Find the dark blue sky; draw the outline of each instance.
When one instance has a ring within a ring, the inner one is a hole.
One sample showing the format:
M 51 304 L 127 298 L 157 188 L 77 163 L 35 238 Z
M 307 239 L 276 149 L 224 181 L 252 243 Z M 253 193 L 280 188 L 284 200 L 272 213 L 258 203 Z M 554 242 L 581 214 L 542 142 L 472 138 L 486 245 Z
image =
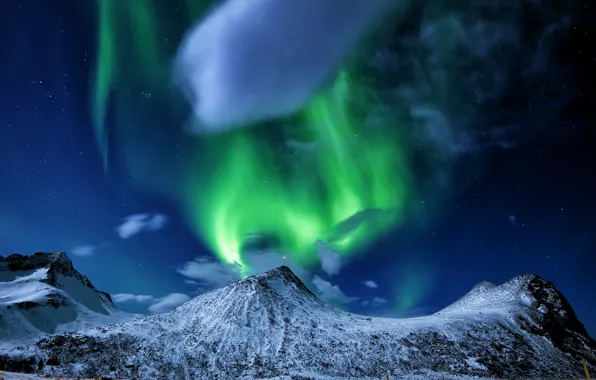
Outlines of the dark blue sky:
M 76 268 L 91 279 L 98 288 L 113 294 L 151 295 L 155 300 L 175 292 L 194 296 L 198 292 L 176 269 L 196 257 L 211 257 L 207 248 L 191 231 L 171 201 L 135 187 L 123 169 L 106 176 L 93 135 L 89 109 L 90 73 L 95 55 L 93 14 L 79 12 L 69 1 L 44 2 L 31 0 L 6 2 L 0 6 L 0 255 L 65 250 L 73 259 Z M 577 75 L 579 84 L 572 90 L 577 99 L 557 112 L 558 118 L 547 131 L 525 139 L 514 148 L 485 150 L 467 157 L 456 169 L 453 189 L 439 207 L 430 211 L 424 227 L 403 226 L 373 245 L 344 266 L 338 275 L 328 278 L 318 267 L 309 270 L 339 287 L 344 294 L 367 301 L 377 297 L 390 301 L 385 305 L 375 306 L 352 302 L 348 308 L 364 314 L 411 315 L 434 312 L 456 300 L 481 280 L 499 284 L 518 274 L 535 273 L 553 282 L 565 295 L 592 335 L 596 337 L 596 304 L 594 275 L 596 266 L 596 131 L 592 114 L 595 84 L 588 75 L 596 69 L 596 51 L 593 45 L 594 30 L 588 30 L 588 23 L 578 23 L 560 54 Z M 168 223 L 124 240 L 115 231 L 124 217 L 137 214 L 166 215 Z M 393 300 L 413 290 L 403 286 L 420 286 L 423 296 L 405 312 L 396 313 Z M 146 311 L 148 304 L 122 303 L 124 310 Z M 73 249 L 87 247 L 91 255 L 74 255 Z M 379 287 L 373 289 L 362 285 L 364 280 L 374 280 Z M 400 283 L 400 276 L 409 275 L 410 281 Z

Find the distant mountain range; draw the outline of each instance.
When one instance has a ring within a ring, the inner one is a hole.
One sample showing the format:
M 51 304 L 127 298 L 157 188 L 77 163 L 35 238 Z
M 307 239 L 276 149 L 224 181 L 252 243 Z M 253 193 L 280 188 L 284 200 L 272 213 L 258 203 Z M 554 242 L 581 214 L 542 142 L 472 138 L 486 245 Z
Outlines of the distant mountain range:
M 96 290 L 87 278 L 76 271 L 65 253 L 37 253 L 31 256 L 12 255 L 6 258 L 0 257 L 0 370 L 58 376 L 149 379 L 248 379 L 259 378 L 298 379 L 382 378 L 417 379 L 510 378 L 555 379 L 585 378 L 581 360 L 586 360 L 588 368 L 596 374 L 596 343 L 588 334 L 564 296 L 549 282 L 536 275 L 518 276 L 500 286 L 482 282 L 459 300 L 441 311 L 430 316 L 404 319 L 376 318 L 352 314 L 335 308 L 318 299 L 287 266 L 283 266 L 198 296 L 168 313 L 150 316 L 132 315 L 116 310 L 108 294 Z

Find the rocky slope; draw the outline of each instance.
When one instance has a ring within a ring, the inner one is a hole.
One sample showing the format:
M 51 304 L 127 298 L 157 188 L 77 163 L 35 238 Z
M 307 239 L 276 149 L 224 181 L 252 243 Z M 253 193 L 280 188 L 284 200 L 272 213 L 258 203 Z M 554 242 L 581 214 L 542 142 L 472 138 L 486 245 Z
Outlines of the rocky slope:
M 33 343 L 45 335 L 85 329 L 109 323 L 121 322 L 133 317 L 115 309 L 109 294 L 97 290 L 86 277 L 75 270 L 71 261 L 64 252 L 46 253 L 39 252 L 31 256 L 14 254 L 5 258 L 0 255 L 0 348 L 9 347 L 15 342 L 24 343 L 29 342 Z
M 124 323 L 47 337 L 34 344 L 14 348 L 0 357 L 0 366 L 17 365 L 31 372 L 68 376 L 175 379 L 279 378 L 315 378 L 382 377 L 389 375 L 395 378 L 465 378 L 471 376 L 486 378 L 579 378 L 583 376 L 581 359 L 585 357 L 592 372 L 596 362 L 596 343 L 590 338 L 561 293 L 550 283 L 534 275 L 517 277 L 500 286 L 482 283 L 454 304 L 431 316 L 407 319 L 372 318 L 353 314 L 336 309 L 319 300 L 287 267 L 283 266 L 272 271 L 245 279 L 197 297 L 166 314 L 143 317 Z

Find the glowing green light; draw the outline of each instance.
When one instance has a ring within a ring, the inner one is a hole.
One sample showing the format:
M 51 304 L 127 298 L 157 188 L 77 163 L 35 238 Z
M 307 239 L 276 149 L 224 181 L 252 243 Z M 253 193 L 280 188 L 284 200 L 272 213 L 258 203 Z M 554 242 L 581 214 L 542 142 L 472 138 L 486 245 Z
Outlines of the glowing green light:
M 313 149 L 292 155 L 285 143 L 271 144 L 268 128 L 249 128 L 213 137 L 180 137 L 175 151 L 162 148 L 179 127 L 180 121 L 173 122 L 182 108 L 182 100 L 171 102 L 167 96 L 171 87 L 171 63 L 182 34 L 212 5 L 210 1 L 185 0 L 188 17 L 184 19 L 178 12 L 184 8 L 159 8 L 159 2 L 152 0 L 133 0 L 129 1 L 101 0 L 99 4 L 99 40 L 93 102 L 94 128 L 99 148 L 107 164 L 106 116 L 109 103 L 115 110 L 114 136 L 126 167 L 137 183 L 170 196 L 176 201 L 195 232 L 223 262 L 240 264 L 248 274 L 248 263 L 242 251 L 245 236 L 252 234 L 265 234 L 274 237 L 282 250 L 289 252 L 304 266 L 317 264 L 316 243 L 321 240 L 343 255 L 352 254 L 401 221 L 411 186 L 408 175 L 406 156 L 394 119 L 386 117 L 379 120 L 384 128 L 370 128 L 362 115 L 369 115 L 375 105 L 369 97 L 370 89 L 360 83 L 356 70 L 343 69 L 332 88 L 316 96 L 298 117 L 300 131 L 313 141 Z M 272 128 L 284 138 L 291 125 L 288 120 L 278 120 Z M 144 163 L 168 162 L 159 170 Z M 354 218 L 359 220 L 349 228 L 337 229 Z M 141 92 L 154 92 L 151 98 L 141 96 Z M 137 98 L 131 96 L 131 91 L 138 91 Z M 149 145 L 151 158 L 145 153 Z M 367 214 L 367 209 L 380 211 Z
M 109 98 L 110 89 L 113 83 L 114 76 L 116 69 L 115 44 L 115 25 L 113 5 L 112 1 L 98 1 L 99 10 L 100 28 L 99 34 L 97 72 L 96 76 L 92 110 L 94 118 L 94 122 L 93 126 L 96 140 L 104 159 L 104 166 L 107 166 L 107 160 L 108 156 L 107 151 L 108 145 L 107 134 L 105 130 L 105 119 L 107 112 L 107 106 Z
M 216 168 L 206 181 L 204 177 L 190 183 L 185 199 L 192 209 L 192 220 L 201 235 L 223 261 L 243 263 L 241 250 L 243 238 L 250 234 L 265 234 L 275 236 L 283 248 L 291 252 L 303 265 L 317 261 L 316 242 L 330 236 L 337 225 L 363 211 L 373 209 L 393 210 L 393 217 L 372 220 L 328 243 L 342 254 L 349 254 L 394 224 L 406 202 L 408 181 L 398 139 L 371 135 L 348 111 L 349 94 L 358 87 L 351 85 L 347 74 L 342 74 L 337 84 L 327 93 L 319 95 L 305 111 L 304 121 L 315 137 L 316 147 L 309 154 L 313 156 L 314 167 L 310 168 L 312 173 L 288 180 L 272 147 L 264 145 L 258 132 L 244 130 L 219 137 L 214 151 L 218 152 L 217 157 L 210 159 L 217 162 Z

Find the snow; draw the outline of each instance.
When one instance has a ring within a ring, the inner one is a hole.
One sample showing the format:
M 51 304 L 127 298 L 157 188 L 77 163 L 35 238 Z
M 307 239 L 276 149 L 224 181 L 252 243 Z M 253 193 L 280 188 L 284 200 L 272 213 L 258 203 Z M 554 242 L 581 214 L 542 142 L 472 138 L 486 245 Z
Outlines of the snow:
M 466 362 L 470 367 L 472 367 L 485 370 L 487 368 L 483 365 L 478 363 L 477 360 L 480 358 L 468 358 L 467 357 Z
M 472 290 L 459 300 L 440 311 L 435 314 L 440 315 L 447 313 L 457 313 L 479 311 L 485 312 L 490 310 L 495 311 L 522 308 L 532 308 L 536 301 L 525 287 L 527 282 L 532 277 L 524 276 L 519 276 L 499 286 L 485 282 L 477 285 Z
M 9 282 L 14 280 L 19 277 L 25 277 L 33 273 L 36 270 L 18 271 L 9 271 L 4 263 L 0 262 L 0 282 Z
M 0 349 L 8 349 L 17 344 L 31 343 L 48 334 L 60 334 L 65 332 L 82 330 L 107 324 L 126 321 L 135 317 L 105 305 L 101 295 L 96 289 L 92 288 L 81 282 L 79 278 L 58 274 L 56 279 L 61 288 L 56 288 L 46 283 L 49 267 L 27 271 L 16 271 L 10 276 L 5 269 L 1 272 L 2 278 L 13 280 L 0 282 Z
M 289 289 L 287 284 L 286 284 L 280 279 L 272 279 L 267 281 L 270 285 L 280 296 L 285 297 L 289 295 L 290 289 Z M 292 284 L 288 285 L 295 288 L 295 284 Z
M 12 282 L 0 282 L 0 306 L 4 306 L 24 302 L 35 302 L 41 300 L 54 290 L 52 287 L 39 281 L 47 276 L 47 268 L 42 268 L 28 275 L 17 277 Z
M 529 326 L 537 326 L 542 316 L 533 306 L 523 302 L 523 298 L 534 299 L 526 287 L 531 278 L 516 278 L 500 286 L 480 284 L 458 301 L 436 314 L 417 318 L 399 319 L 366 317 L 336 309 L 320 300 L 285 266 L 272 271 L 243 280 L 201 295 L 165 314 L 138 317 L 110 326 L 79 325 L 79 333 L 70 333 L 26 347 L 20 351 L 12 350 L 12 354 L 58 357 L 62 366 L 48 369 L 52 373 L 74 377 L 94 375 L 124 378 L 154 378 L 160 375 L 167 379 L 192 378 L 213 378 L 224 373 L 230 378 L 249 379 L 256 378 L 288 379 L 299 376 L 321 379 L 337 379 L 351 377 L 417 379 L 440 378 L 444 375 L 446 379 L 496 378 L 495 373 L 502 373 L 506 379 L 518 376 L 552 378 L 554 367 L 562 377 L 576 378 L 579 368 L 573 358 L 556 348 L 543 336 L 534 335 L 520 327 L 519 320 L 523 318 Z M 596 346 L 585 340 L 583 351 L 586 357 L 596 359 Z M 87 310 L 82 321 L 90 321 L 100 315 L 81 306 L 78 311 Z M 524 363 L 524 368 L 510 363 Z
M 542 313 L 542 314 L 546 314 L 548 310 L 549 309 L 545 306 L 547 305 L 541 304 L 538 309 L 538 311 Z
M 90 288 L 74 277 L 69 277 L 59 274 L 57 281 L 61 285 L 61 289 L 71 297 L 76 302 L 82 305 L 88 309 L 97 313 L 104 314 L 108 314 L 104 303 L 98 295 L 97 289 Z
M 43 379 L 56 380 L 96 380 L 93 378 L 84 378 L 76 377 L 78 378 L 70 377 L 49 377 L 32 374 L 28 374 L 11 372 L 6 372 L 0 371 L 0 379 L 7 380 L 39 380 Z
M 427 380 L 431 379 L 452 380 L 497 380 L 496 378 L 492 377 L 464 376 L 466 375 L 455 376 L 450 374 L 438 373 L 431 373 L 423 375 L 405 375 L 393 376 L 390 374 L 385 375 L 390 377 L 388 379 L 411 380 Z M 303 371 L 305 372 L 292 372 L 291 375 L 283 376 L 267 377 L 268 380 L 293 380 L 300 377 L 309 379 L 326 380 L 345 380 L 345 377 L 327 376 L 322 376 L 315 372 Z M 381 380 L 387 377 L 379 377 Z M 246 377 L 241 379 L 247 379 Z
M 69 377 L 48 377 L 44 375 L 28 374 L 9 372 L 4 372 L 0 371 L 0 379 L 9 380 L 76 380 L 94 380 L 97 378 Z M 297 378 L 314 378 L 318 380 L 345 380 L 345 377 L 327 376 L 322 376 L 314 372 L 302 371 L 304 372 L 292 372 L 291 375 L 268 377 L 262 379 L 271 380 L 293 380 Z M 434 378 L 445 380 L 494 380 L 494 378 L 471 376 L 455 376 L 448 374 L 435 373 L 433 377 Z M 389 379 L 412 380 L 429 380 L 429 375 L 414 375 L 394 377 L 389 375 Z M 237 379 L 248 380 L 252 380 L 254 377 L 241 377 Z
M 527 294 L 521 294 L 520 297 L 521 302 L 526 306 L 531 306 L 533 302 L 533 298 L 532 300 Z

